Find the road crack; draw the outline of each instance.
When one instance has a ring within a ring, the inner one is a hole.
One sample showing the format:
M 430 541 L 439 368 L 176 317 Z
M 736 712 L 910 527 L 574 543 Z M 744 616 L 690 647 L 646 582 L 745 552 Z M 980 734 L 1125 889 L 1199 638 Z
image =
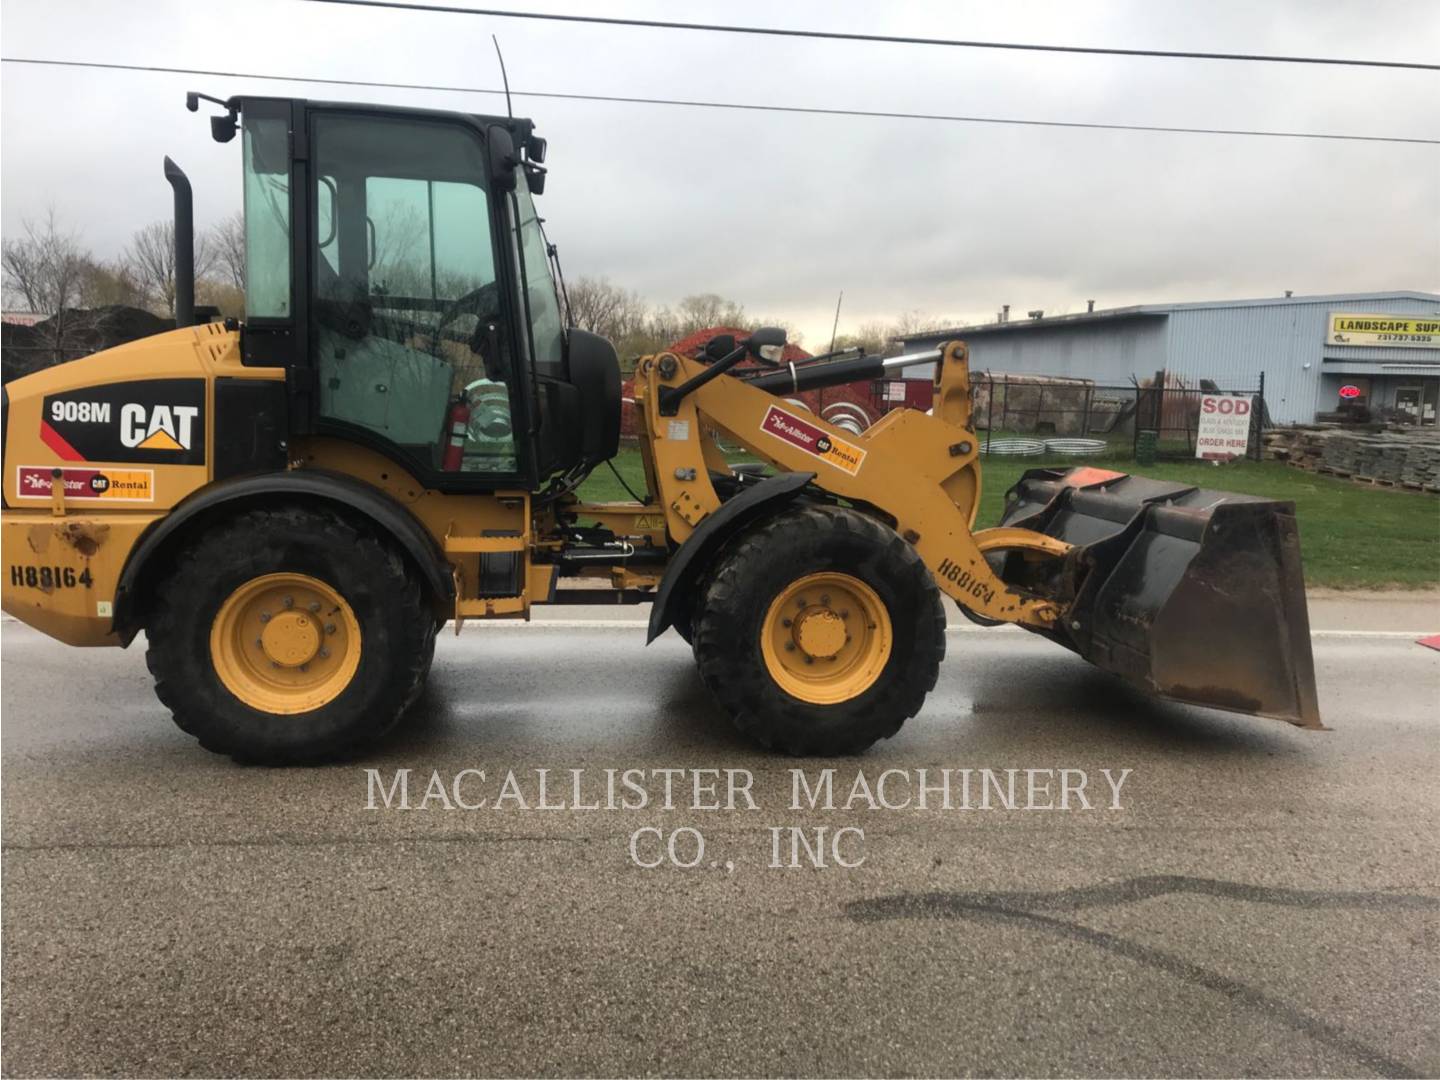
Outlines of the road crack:
M 1043 892 L 934 892 L 876 897 L 847 903 L 844 914 L 859 923 L 901 919 L 980 919 L 1025 925 L 1080 941 L 1162 972 L 1195 986 L 1215 991 L 1327 1046 L 1348 1054 L 1378 1075 L 1389 1077 L 1421 1076 L 1423 1070 L 1393 1057 L 1335 1025 L 1255 987 L 1162 950 L 1042 912 L 1073 911 L 1132 903 L 1168 894 L 1187 893 L 1304 909 L 1440 910 L 1440 898 L 1402 893 L 1321 891 L 1262 886 L 1211 879 L 1164 875 L 1134 878 L 1115 883 Z

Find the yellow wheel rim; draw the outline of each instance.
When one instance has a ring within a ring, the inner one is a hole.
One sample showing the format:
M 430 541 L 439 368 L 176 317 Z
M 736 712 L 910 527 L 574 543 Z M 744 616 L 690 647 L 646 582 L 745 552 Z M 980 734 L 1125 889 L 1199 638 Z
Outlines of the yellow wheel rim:
M 337 591 L 321 580 L 299 573 L 274 573 L 255 578 L 236 589 L 221 606 L 211 627 L 210 650 L 214 669 L 225 687 L 244 704 L 266 713 L 288 715 L 310 712 L 332 701 L 348 686 L 357 670 L 361 653 L 361 630 L 352 609 Z
M 832 704 L 856 698 L 876 682 L 889 660 L 893 643 L 892 625 L 887 609 L 873 589 L 863 581 L 844 573 L 824 572 L 801 577 L 782 590 L 771 603 L 762 625 L 762 655 L 770 675 L 783 690 L 800 700 L 816 704 Z

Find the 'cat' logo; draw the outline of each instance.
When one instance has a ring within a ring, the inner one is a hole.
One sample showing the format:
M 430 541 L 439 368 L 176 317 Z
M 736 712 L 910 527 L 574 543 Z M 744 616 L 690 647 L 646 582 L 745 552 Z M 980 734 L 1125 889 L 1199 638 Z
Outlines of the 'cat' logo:
M 111 383 L 58 392 L 45 396 L 39 428 L 39 439 L 59 461 L 138 465 L 204 465 L 206 454 L 206 414 L 207 384 L 203 378 L 167 378 Z
M 120 439 L 124 446 L 137 449 L 182 451 L 191 449 L 195 418 L 200 413 L 197 406 L 157 405 L 148 408 L 142 404 L 128 403 L 120 408 Z

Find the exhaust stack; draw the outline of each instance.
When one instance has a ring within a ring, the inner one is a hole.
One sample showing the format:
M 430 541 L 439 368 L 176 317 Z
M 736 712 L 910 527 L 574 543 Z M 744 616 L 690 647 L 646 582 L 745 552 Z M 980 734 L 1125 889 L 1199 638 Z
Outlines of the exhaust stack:
M 194 325 L 194 236 L 192 188 L 184 171 L 167 155 L 164 159 L 164 173 L 174 192 L 175 294 L 175 324 L 177 328 Z

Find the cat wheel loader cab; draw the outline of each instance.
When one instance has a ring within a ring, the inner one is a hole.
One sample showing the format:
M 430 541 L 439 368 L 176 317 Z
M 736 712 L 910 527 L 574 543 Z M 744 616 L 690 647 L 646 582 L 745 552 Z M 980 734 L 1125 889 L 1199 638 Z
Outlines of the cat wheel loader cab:
M 618 436 L 619 376 L 613 349 L 591 335 L 565 331 L 546 240 L 531 194 L 543 191 L 545 144 L 527 120 L 284 100 L 232 99 L 242 136 L 247 262 L 246 317 L 239 344 L 242 363 L 285 369 L 291 434 L 343 442 L 392 459 L 429 490 L 458 493 L 517 489 L 535 493 L 555 477 L 593 466 L 613 454 Z M 470 407 L 481 384 L 488 421 L 459 435 L 460 454 L 446 454 L 455 441 L 453 406 Z
M 219 106 L 211 134 L 239 144 L 245 206 L 247 280 L 244 320 L 193 325 L 191 191 L 181 169 L 165 159 L 176 207 L 177 329 L 14 381 L 4 392 L 4 610 L 70 645 L 126 645 L 143 629 L 157 693 L 181 728 L 208 748 L 244 760 L 309 763 L 363 747 L 399 722 L 424 686 L 440 626 L 473 618 L 527 618 L 533 603 L 651 601 L 650 638 L 673 628 L 691 643 L 701 677 L 736 724 L 761 744 L 792 754 L 857 752 L 896 732 L 933 687 L 945 646 L 942 591 L 980 622 L 1020 624 L 1155 694 L 1319 727 L 1292 507 L 1090 471 L 1026 476 L 1000 528 L 974 530 L 980 475 L 964 344 L 953 341 L 927 358 L 937 366 L 934 415 L 897 409 L 860 434 L 794 408 L 786 399 L 801 391 L 879 376 L 896 362 L 868 356 L 780 366 L 781 330 L 713 340 L 698 359 L 663 353 L 640 360 L 634 389 L 646 490 L 630 502 L 588 503 L 574 489 L 618 448 L 621 400 L 617 354 L 605 340 L 565 325 L 556 259 L 533 203 L 546 184 L 545 146 L 529 120 L 286 99 L 188 97 Z M 731 469 L 720 441 L 763 463 Z

